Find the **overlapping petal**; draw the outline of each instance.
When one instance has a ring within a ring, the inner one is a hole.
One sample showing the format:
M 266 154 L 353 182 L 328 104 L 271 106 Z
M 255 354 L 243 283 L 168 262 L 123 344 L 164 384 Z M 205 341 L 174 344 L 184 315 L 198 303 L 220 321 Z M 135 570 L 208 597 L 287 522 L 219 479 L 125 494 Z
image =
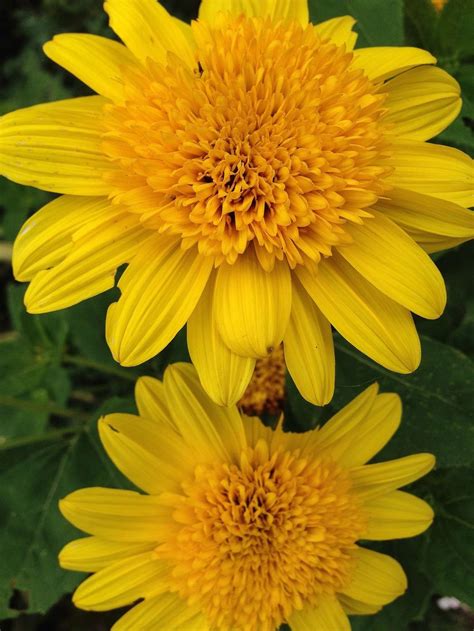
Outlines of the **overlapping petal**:
M 412 537 L 425 531 L 432 523 L 434 515 L 433 510 L 428 503 L 411 494 L 401 491 L 394 491 L 366 503 L 364 509 L 368 517 L 368 526 L 364 538 L 375 540 L 385 540 Z
M 301 285 L 296 277 L 292 277 L 292 300 L 290 320 L 284 338 L 284 351 L 286 366 L 302 396 L 316 405 L 325 405 L 333 398 L 335 379 L 335 362 L 332 332 L 330 324 Z
M 65 100 L 24 108 L 0 117 L 0 175 L 4 175 L 15 182 L 53 192 L 77 195 L 109 195 L 110 185 L 103 179 L 106 173 L 113 170 L 113 165 L 101 150 L 101 119 L 103 107 L 107 101 L 102 96 L 93 96 Z
M 74 540 L 66 545 L 61 551 L 59 555 L 59 562 L 62 568 L 86 572 L 95 572 L 108 566 L 117 561 L 123 560 L 136 555 L 147 551 L 151 552 L 154 546 L 152 543 L 141 543 L 119 542 L 112 541 L 92 536 Z
M 199 19 L 211 23 L 215 21 L 220 12 L 227 12 L 234 16 L 240 15 L 269 17 L 275 20 L 284 19 L 297 20 L 304 26 L 308 24 L 309 18 L 308 5 L 307 0 L 202 0 L 200 5 L 199 14 Z
M 108 343 L 116 360 L 123 365 L 130 366 L 139 364 L 154 356 L 164 348 L 184 325 L 194 309 L 204 289 L 212 269 L 213 262 L 211 258 L 202 256 L 191 250 L 182 250 L 179 242 L 161 235 L 156 235 L 148 239 L 120 279 L 118 285 L 122 293 L 120 300 L 110 306 L 107 314 L 106 335 Z
M 410 47 L 372 47 L 357 49 L 354 54 L 354 65 L 364 70 L 365 74 L 372 80 L 376 82 L 381 82 L 394 76 L 418 66 L 436 63 L 436 59 L 427 51 L 418 48 Z
M 315 630 L 322 631 L 350 631 L 351 627 L 347 616 L 337 598 L 325 596 L 319 601 L 317 606 L 311 607 L 307 606 L 300 611 L 294 611 L 289 620 L 292 631 L 311 631 Z
M 216 311 L 214 307 L 215 274 L 213 274 L 187 324 L 187 340 L 190 356 L 197 371 L 202 385 L 208 394 L 217 404 L 227 406 L 234 405 L 243 395 L 252 375 L 255 364 L 255 358 L 238 355 L 229 348 L 223 341 L 218 329 L 216 319 Z
M 353 50 L 357 40 L 357 33 L 353 31 L 353 27 L 356 22 L 354 18 L 348 15 L 327 20 L 315 25 L 314 28 L 320 37 L 324 39 L 328 39 L 338 45 L 345 45 L 346 50 Z

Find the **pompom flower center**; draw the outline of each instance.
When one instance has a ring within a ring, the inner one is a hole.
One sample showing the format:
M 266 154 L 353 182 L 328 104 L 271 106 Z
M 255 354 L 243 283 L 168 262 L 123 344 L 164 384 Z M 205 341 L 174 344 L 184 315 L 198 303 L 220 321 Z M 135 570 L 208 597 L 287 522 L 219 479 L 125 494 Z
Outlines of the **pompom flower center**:
M 171 564 L 171 586 L 192 605 L 197 605 L 205 614 L 211 627 L 229 631 L 273 631 L 297 609 L 308 603 L 316 603 L 322 595 L 336 592 L 349 582 L 352 564 L 351 553 L 364 528 L 364 519 L 350 490 L 350 481 L 346 472 L 333 461 L 304 459 L 298 451 L 285 451 L 278 449 L 272 454 L 267 443 L 260 438 L 255 447 L 242 452 L 239 464 L 220 464 L 197 467 L 193 478 L 182 485 L 183 494 L 171 497 L 171 510 L 176 527 L 172 537 L 157 548 L 156 553 Z
M 120 167 L 111 178 L 117 199 L 132 206 L 147 226 L 181 236 L 183 248 L 197 246 L 201 253 L 231 264 L 250 247 L 254 247 L 261 265 L 271 271 L 275 259 L 286 260 L 291 267 L 331 254 L 331 247 L 350 241 L 343 225 L 348 221 L 362 222 L 369 208 L 386 188 L 383 181 L 389 170 L 384 164 L 388 146 L 381 125 L 383 96 L 359 68 L 354 67 L 352 52 L 319 37 L 313 26 L 285 22 L 275 23 L 266 18 L 231 18 L 222 13 L 216 25 L 193 22 L 197 62 L 194 71 L 170 54 L 166 67 L 150 60 L 142 71 L 124 72 L 125 104 L 106 107 L 104 150 Z

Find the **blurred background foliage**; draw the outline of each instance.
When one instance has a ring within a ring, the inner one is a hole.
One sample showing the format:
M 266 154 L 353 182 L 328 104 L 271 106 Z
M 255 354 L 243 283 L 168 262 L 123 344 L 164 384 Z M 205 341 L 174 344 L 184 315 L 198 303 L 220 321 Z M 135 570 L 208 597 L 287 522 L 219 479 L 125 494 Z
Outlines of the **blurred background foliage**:
M 135 369 L 124 369 L 114 363 L 104 341 L 104 316 L 108 305 L 117 296 L 113 290 L 70 309 L 43 316 L 26 315 L 22 301 L 25 287 L 14 284 L 10 269 L 11 245 L 24 219 L 52 197 L 46 193 L 0 181 L 0 365 L 2 377 L 0 381 L 0 515 L 2 562 L 0 568 L 0 621 L 2 631 L 96 631 L 108 629 L 121 612 L 98 614 L 76 611 L 67 596 L 83 578 L 81 574 L 62 571 L 57 564 L 57 551 L 78 533 L 58 515 L 57 500 L 75 488 L 92 485 L 121 487 L 127 484 L 105 456 L 96 436 L 96 419 L 104 412 L 134 410 L 133 387 L 138 374 L 161 375 L 168 362 L 187 359 L 184 332 L 155 359 Z M 460 631 L 474 628 L 474 621 L 468 607 L 474 607 L 474 407 L 473 395 L 474 375 L 474 244 L 467 244 L 435 257 L 449 287 L 447 312 L 437 321 L 417 321 L 424 342 L 422 367 L 411 376 L 392 375 L 337 338 L 337 390 L 332 405 L 320 410 L 304 401 L 288 379 L 285 405 L 286 427 L 301 432 L 322 422 L 374 380 L 379 380 L 382 389 L 398 392 L 404 400 L 404 420 L 398 434 L 380 457 L 399 457 L 415 451 L 432 451 L 438 458 L 437 470 L 412 490 L 435 506 L 436 521 L 427 534 L 408 541 L 396 541 L 376 546 L 400 559 L 409 576 L 409 592 L 376 617 L 352 619 L 355 631 Z M 459 118 L 436 141 L 474 153 L 474 0 L 449 0 L 441 12 L 428 0 L 313 0 L 310 5 L 313 22 L 351 13 L 358 21 L 359 46 L 408 44 L 427 48 L 461 84 L 464 104 Z M 58 32 L 91 32 L 113 37 L 98 0 L 17 0 L 3 7 L 0 23 L 0 114 L 33 104 L 89 93 L 87 88 L 55 66 L 41 53 L 41 45 Z M 197 15 L 199 0 L 163 0 L 170 12 L 188 21 Z M 436 605 L 440 596 L 453 596 L 466 605 L 445 611 Z

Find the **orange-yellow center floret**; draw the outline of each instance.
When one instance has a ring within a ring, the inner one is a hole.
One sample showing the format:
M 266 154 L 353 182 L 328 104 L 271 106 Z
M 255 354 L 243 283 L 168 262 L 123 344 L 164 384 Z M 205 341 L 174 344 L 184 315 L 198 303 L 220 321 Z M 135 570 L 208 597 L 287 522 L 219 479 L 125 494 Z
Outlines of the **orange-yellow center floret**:
M 260 18 L 229 18 L 222 14 L 216 25 L 193 22 L 193 31 L 196 42 L 196 68 L 190 69 L 176 57 L 169 55 L 167 66 L 149 60 L 141 71 L 124 71 L 125 103 L 106 107 L 104 149 L 117 168 L 110 177 L 116 199 L 128 205 L 148 227 L 179 236 L 185 249 L 196 246 L 200 252 L 213 257 L 217 266 L 224 260 L 231 264 L 250 247 L 254 247 L 261 265 L 270 271 L 276 259 L 286 260 L 291 267 L 331 254 L 331 247 L 351 241 L 343 226 L 347 221 L 360 222 L 369 215 L 366 211 L 386 189 L 384 178 L 390 170 L 384 165 L 388 147 L 383 126 L 383 95 L 353 63 L 353 54 L 342 47 L 319 37 L 314 27 Z
M 301 609 L 305 604 L 316 604 L 323 594 L 333 594 L 348 583 L 352 566 L 351 553 L 364 528 L 364 519 L 350 489 L 348 473 L 330 460 L 313 460 L 302 457 L 299 451 L 285 451 L 278 449 L 272 454 L 265 440 L 259 440 L 255 447 L 242 451 L 239 464 L 219 464 L 197 467 L 193 478 L 182 485 L 183 493 L 172 497 L 170 503 L 174 534 L 156 549 L 156 554 L 170 564 L 170 586 L 192 605 L 196 605 L 205 615 L 211 628 L 223 631 L 273 631 L 297 609 Z

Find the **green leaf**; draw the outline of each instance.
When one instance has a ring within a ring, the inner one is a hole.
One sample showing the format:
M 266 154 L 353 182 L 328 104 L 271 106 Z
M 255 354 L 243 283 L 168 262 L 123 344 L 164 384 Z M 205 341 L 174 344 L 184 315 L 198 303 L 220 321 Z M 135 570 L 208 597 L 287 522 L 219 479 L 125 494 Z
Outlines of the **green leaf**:
M 474 463 L 474 399 L 472 395 L 474 384 L 474 363 L 458 350 L 428 338 L 422 338 L 422 362 L 420 368 L 411 375 L 401 375 L 387 371 L 364 356 L 340 338 L 336 341 L 337 355 L 336 362 L 338 387 L 332 405 L 337 409 L 353 398 L 363 389 L 375 381 L 379 382 L 382 391 L 399 393 L 403 403 L 403 417 L 401 427 L 380 455 L 380 459 L 394 458 L 417 452 L 430 452 L 436 455 L 438 466 L 460 467 Z
M 439 27 L 439 33 L 440 43 L 444 50 L 455 53 L 458 58 L 463 58 L 474 54 L 474 3 L 470 0 L 450 0 L 445 6 L 440 16 Z
M 130 488 L 130 484 L 115 468 L 106 455 L 98 440 L 95 420 L 100 414 L 110 411 L 132 411 L 134 407 L 132 401 L 116 399 L 106 403 L 94 416 L 94 421 L 72 429 L 69 438 L 59 431 L 52 437 L 56 440 L 48 441 L 48 436 L 27 442 L 17 448 L 3 449 L 0 464 L 0 485 L 2 489 L 2 497 L 0 501 L 0 546 L 3 552 L 0 570 L 0 618 L 16 615 L 16 611 L 10 609 L 8 605 L 13 588 L 26 592 L 28 605 L 27 613 L 44 612 L 64 594 L 72 590 L 83 578 L 82 574 L 62 570 L 58 565 L 57 555 L 64 544 L 82 534 L 70 525 L 59 513 L 57 501 L 75 489 L 91 486 L 105 486 L 117 488 Z
M 430 487 L 433 493 L 436 517 L 434 524 L 430 530 L 428 545 L 424 557 L 423 569 L 432 579 L 438 593 L 445 595 L 454 596 L 472 607 L 474 606 L 474 471 L 471 467 L 436 471 L 432 477 Z M 472 440 L 470 445 L 472 450 Z
M 359 33 L 358 47 L 371 46 L 382 46 L 399 45 L 403 43 L 403 5 L 402 0 L 333 0 L 329 2 L 324 2 L 320 0 L 309 0 L 310 16 L 312 22 L 320 22 L 335 17 L 346 15 L 350 15 L 358 21 L 356 29 Z

